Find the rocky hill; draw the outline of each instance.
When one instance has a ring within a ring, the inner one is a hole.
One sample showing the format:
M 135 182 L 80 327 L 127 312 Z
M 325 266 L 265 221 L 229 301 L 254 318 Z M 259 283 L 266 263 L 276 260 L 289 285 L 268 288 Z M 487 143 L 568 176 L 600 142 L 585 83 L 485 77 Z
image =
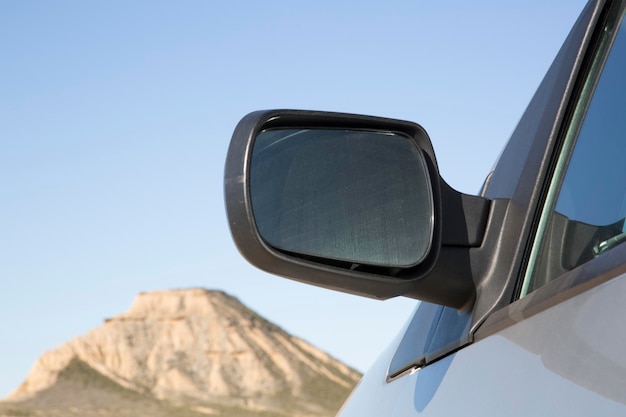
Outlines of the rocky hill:
M 35 364 L 25 381 L 7 398 L 0 403 L 0 416 L 79 416 L 83 417 L 162 416 L 321 416 L 334 415 L 360 377 L 359 373 L 264 319 L 243 305 L 236 299 L 222 292 L 194 289 L 143 293 L 137 297 L 129 311 L 105 321 L 103 325 L 43 355 Z

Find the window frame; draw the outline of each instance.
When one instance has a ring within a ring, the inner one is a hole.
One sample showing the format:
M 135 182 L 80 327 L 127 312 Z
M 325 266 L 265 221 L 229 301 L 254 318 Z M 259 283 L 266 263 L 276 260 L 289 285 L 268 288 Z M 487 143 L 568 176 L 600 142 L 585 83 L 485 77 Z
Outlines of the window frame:
M 484 315 L 484 322 L 474 320 L 474 341 L 477 341 L 601 284 L 626 273 L 626 245 L 615 247 L 599 258 L 591 260 L 558 277 L 520 299 L 522 287 L 529 265 L 532 250 L 535 246 L 542 215 L 545 211 L 550 185 L 553 181 L 559 160 L 564 153 L 568 134 L 577 137 L 571 133 L 578 130 L 572 129 L 577 109 L 582 109 L 581 100 L 587 99 L 587 106 L 595 90 L 595 83 L 588 97 L 584 96 L 584 88 L 588 83 L 593 63 L 599 61 L 604 63 L 611 51 L 610 47 L 601 50 L 601 42 L 604 30 L 616 7 L 623 8 L 623 0 L 596 2 L 598 17 L 591 27 L 591 36 L 588 45 L 582 45 L 579 54 L 580 69 L 573 68 L 574 82 L 571 93 L 565 92 L 564 111 L 563 116 L 553 121 L 557 129 L 554 139 L 548 139 L 546 146 L 543 150 L 546 166 L 539 171 L 533 188 L 538 196 L 530 198 L 527 215 L 531 216 L 530 230 L 526 238 L 522 261 L 517 273 L 510 278 L 515 281 L 515 289 L 508 304 L 501 304 Z M 614 32 L 610 46 L 621 25 L 626 25 L 626 21 L 622 21 Z M 598 72 L 597 80 L 601 76 L 603 65 Z
M 624 1 L 617 0 L 609 6 L 606 19 L 599 25 L 603 32 L 595 47 L 587 68 L 581 75 L 581 79 L 579 92 L 572 100 L 570 116 L 564 125 L 561 142 L 554 152 L 553 165 L 538 212 L 538 221 L 529 245 L 529 253 L 516 298 L 524 298 L 532 291 L 538 290 L 541 286 L 532 290 L 530 287 L 541 272 L 537 263 L 546 243 L 549 224 L 554 215 L 564 181 L 568 171 L 570 162 L 575 150 L 590 107 L 612 51 L 618 34 L 626 28 L 623 24 L 626 5 Z M 558 279 L 563 275 L 550 278 L 551 281 Z M 593 259 L 583 263 L 591 262 L 596 259 Z
M 598 40 L 586 70 L 581 75 L 580 89 L 577 95 L 573 97 L 571 106 L 570 117 L 566 120 L 559 146 L 555 149 L 553 166 L 550 173 L 541 203 L 538 209 L 538 220 L 530 241 L 529 252 L 523 273 L 520 277 L 516 298 L 523 298 L 542 287 L 530 288 L 539 272 L 537 263 L 546 243 L 548 229 L 551 219 L 554 215 L 564 181 L 568 171 L 570 163 L 596 91 L 617 37 L 621 30 L 626 31 L 624 15 L 626 11 L 626 6 L 623 1 L 617 0 L 609 6 L 607 18 L 599 25 L 603 32 L 603 36 Z M 559 279 L 563 274 L 552 278 L 548 281 Z M 592 259 L 583 263 L 594 261 Z

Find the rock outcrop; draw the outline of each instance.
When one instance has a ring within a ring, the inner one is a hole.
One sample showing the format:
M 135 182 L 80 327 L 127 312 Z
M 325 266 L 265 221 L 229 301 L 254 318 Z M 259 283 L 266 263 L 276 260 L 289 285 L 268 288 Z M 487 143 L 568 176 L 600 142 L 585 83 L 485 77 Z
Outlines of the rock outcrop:
M 58 388 L 61 382 L 66 383 L 71 369 L 94 373 L 125 391 L 178 407 L 193 409 L 204 414 L 220 414 L 220 407 L 230 407 L 262 413 L 284 413 L 288 415 L 332 415 L 359 379 L 359 373 L 264 319 L 243 305 L 236 299 L 222 292 L 198 289 L 142 293 L 137 297 L 129 311 L 105 321 L 103 325 L 43 355 L 35 364 L 25 381 L 6 400 L 14 403 L 31 401 Z

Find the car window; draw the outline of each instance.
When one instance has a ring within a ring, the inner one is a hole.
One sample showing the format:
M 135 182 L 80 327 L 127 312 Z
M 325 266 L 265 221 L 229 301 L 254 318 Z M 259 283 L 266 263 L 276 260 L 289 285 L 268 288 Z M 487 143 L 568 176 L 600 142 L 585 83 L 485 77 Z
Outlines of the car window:
M 624 17 L 624 2 L 616 2 L 606 24 L 604 33 L 594 61 L 591 65 L 557 160 L 539 223 L 536 237 L 521 291 L 523 296 L 584 263 L 596 258 L 626 240 L 626 160 L 626 55 L 626 28 L 617 29 Z

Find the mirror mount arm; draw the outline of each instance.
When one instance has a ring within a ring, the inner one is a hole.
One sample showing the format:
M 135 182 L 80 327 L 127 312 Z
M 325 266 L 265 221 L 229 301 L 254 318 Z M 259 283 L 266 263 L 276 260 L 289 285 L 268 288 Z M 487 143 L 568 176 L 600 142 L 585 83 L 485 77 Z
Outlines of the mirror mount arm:
M 442 179 L 440 181 L 442 206 L 442 246 L 475 247 L 479 247 L 482 243 L 486 228 L 491 204 L 491 200 L 483 197 L 464 194 L 455 190 Z
M 478 196 L 473 196 L 461 193 L 455 190 L 440 178 L 441 212 L 441 247 L 438 258 L 432 269 L 416 291 L 405 296 L 446 305 L 453 307 L 462 312 L 468 311 L 474 304 L 476 297 L 476 287 L 472 271 L 470 249 L 481 246 L 486 230 L 491 207 L 491 200 Z M 445 300 L 436 298 L 424 299 L 424 293 L 437 294 L 442 282 L 446 282 Z M 433 289 L 424 289 L 432 284 Z

